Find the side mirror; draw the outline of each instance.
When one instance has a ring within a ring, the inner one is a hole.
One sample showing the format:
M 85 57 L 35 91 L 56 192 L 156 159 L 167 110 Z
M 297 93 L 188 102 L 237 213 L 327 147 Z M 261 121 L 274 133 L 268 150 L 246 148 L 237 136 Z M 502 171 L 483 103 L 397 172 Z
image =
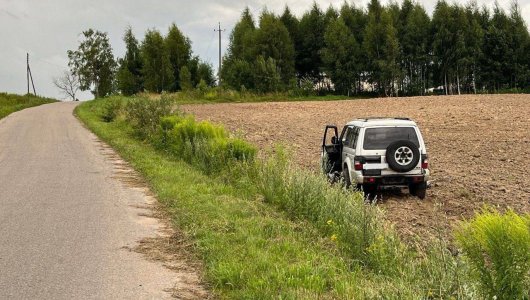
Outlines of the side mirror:
M 331 143 L 334 144 L 338 144 L 338 138 L 335 136 L 334 135 L 331 139 Z

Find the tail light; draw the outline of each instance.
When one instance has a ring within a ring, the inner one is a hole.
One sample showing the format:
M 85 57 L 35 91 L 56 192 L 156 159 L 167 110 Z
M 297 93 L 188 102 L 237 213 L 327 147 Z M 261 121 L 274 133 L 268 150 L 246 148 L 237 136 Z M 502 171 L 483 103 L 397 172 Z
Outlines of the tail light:
M 425 155 L 426 156 L 422 156 L 422 163 L 421 165 L 422 169 L 428 169 L 429 167 L 428 157 Z
M 361 156 L 356 156 L 354 162 L 354 169 L 357 171 L 362 171 L 363 169 L 363 165 L 366 161 L 365 157 Z

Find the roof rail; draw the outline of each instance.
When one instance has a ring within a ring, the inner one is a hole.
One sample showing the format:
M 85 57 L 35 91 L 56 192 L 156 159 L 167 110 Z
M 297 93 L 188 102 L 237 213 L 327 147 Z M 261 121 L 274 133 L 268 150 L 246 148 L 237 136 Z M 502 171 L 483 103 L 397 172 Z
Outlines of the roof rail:
M 368 117 L 366 118 L 360 118 L 360 120 L 364 120 L 364 122 L 368 121 L 369 120 L 374 120 L 389 119 L 400 120 L 404 120 L 408 121 L 412 119 L 405 117 Z

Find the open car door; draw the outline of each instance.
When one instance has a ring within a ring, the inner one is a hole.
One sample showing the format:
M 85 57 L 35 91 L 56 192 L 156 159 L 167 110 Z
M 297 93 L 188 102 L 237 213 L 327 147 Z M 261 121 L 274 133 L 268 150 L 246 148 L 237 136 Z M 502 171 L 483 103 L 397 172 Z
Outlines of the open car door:
M 326 174 L 330 174 L 334 172 L 341 172 L 341 154 L 342 146 L 338 136 L 338 131 L 337 126 L 333 125 L 326 125 L 322 143 L 321 163 L 322 171 Z

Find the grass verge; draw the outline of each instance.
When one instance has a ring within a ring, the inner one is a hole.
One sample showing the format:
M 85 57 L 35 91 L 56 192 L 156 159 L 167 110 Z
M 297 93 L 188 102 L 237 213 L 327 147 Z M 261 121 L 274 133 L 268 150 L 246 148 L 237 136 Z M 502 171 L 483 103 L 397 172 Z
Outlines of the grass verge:
M 465 259 L 450 252 L 442 239 L 432 240 L 425 248 L 412 248 L 402 242 L 375 206 L 365 205 L 359 194 L 331 186 L 320 176 L 293 167 L 280 151 L 263 161 L 255 161 L 255 148 L 244 141 L 232 138 L 222 127 L 206 122 L 196 122 L 193 118 L 173 110 L 170 99 L 163 97 L 159 100 L 114 98 L 87 103 L 77 107 L 77 114 L 93 131 L 106 141 L 147 178 L 175 224 L 194 243 L 196 251 L 205 263 L 205 275 L 215 294 L 220 298 L 255 299 L 285 298 L 322 299 L 331 298 L 352 299 L 365 298 L 404 299 L 437 299 L 441 298 L 472 299 L 477 297 L 477 285 L 498 282 L 489 295 L 499 295 L 507 286 L 503 280 L 511 275 L 519 285 L 507 294 L 520 296 L 525 294 L 530 264 L 524 250 L 516 273 L 502 266 L 512 265 L 511 260 L 503 259 L 494 270 L 485 266 L 500 252 L 497 241 L 508 241 L 513 248 L 530 243 L 526 217 L 478 214 L 475 221 L 461 225 L 462 230 L 480 233 L 472 238 L 473 234 L 461 234 Z M 521 230 L 509 232 L 507 223 L 518 223 Z M 494 232 L 488 228 L 500 229 L 491 236 L 480 232 Z M 515 254 L 506 254 L 501 257 L 517 258 Z M 466 276 L 470 274 L 479 275 L 480 280 Z M 489 250 L 482 245 L 494 245 Z
M 27 108 L 44 104 L 55 102 L 56 100 L 51 99 L 47 98 L 38 97 L 31 95 L 24 95 L 24 96 L 12 94 L 4 93 L 0 93 L 0 119 L 1 119 L 14 112 Z
M 220 129 L 185 118 L 162 119 L 161 127 L 155 131 L 153 126 L 145 126 L 144 122 L 161 122 L 152 118 L 147 121 L 134 111 L 153 111 L 151 101 L 114 99 L 86 102 L 76 109 L 77 114 L 92 131 L 118 151 L 122 157 L 144 176 L 175 224 L 194 245 L 195 251 L 204 263 L 206 279 L 217 298 L 228 299 L 419 299 L 457 297 L 472 298 L 473 292 L 468 289 L 461 278 L 464 269 L 447 251 L 441 240 L 439 246 L 417 252 L 403 245 L 378 214 L 377 210 L 363 204 L 356 193 L 347 193 L 338 188 L 329 186 L 323 178 L 284 166 L 281 159 L 258 163 L 239 169 L 226 168 L 219 173 L 206 171 L 212 168 L 203 168 L 193 159 L 207 154 L 207 147 L 197 152 L 195 137 L 207 135 L 220 142 L 212 145 L 225 146 Z M 128 120 L 119 114 L 108 114 L 113 109 L 123 110 L 124 106 L 132 120 Z M 188 157 L 182 156 L 181 149 L 195 149 L 195 155 Z M 159 140 L 178 147 L 174 148 L 152 142 Z M 161 108 L 160 117 L 168 113 Z M 111 101 L 121 101 L 119 106 Z
M 351 269 L 347 261 L 336 255 L 337 249 L 331 241 L 321 237 L 305 222 L 291 220 L 283 213 L 257 199 L 248 199 L 237 196 L 238 192 L 231 186 L 206 175 L 181 161 L 175 160 L 157 151 L 151 145 L 135 140 L 131 127 L 123 121 L 102 122 L 94 107 L 102 104 L 101 99 L 83 104 L 76 109 L 77 115 L 88 127 L 111 146 L 147 179 L 153 191 L 171 216 L 174 224 L 194 243 L 197 253 L 204 262 L 206 279 L 217 297 L 227 299 L 296 299 L 349 298 L 356 297 L 362 293 L 359 277 L 362 277 L 359 269 Z

